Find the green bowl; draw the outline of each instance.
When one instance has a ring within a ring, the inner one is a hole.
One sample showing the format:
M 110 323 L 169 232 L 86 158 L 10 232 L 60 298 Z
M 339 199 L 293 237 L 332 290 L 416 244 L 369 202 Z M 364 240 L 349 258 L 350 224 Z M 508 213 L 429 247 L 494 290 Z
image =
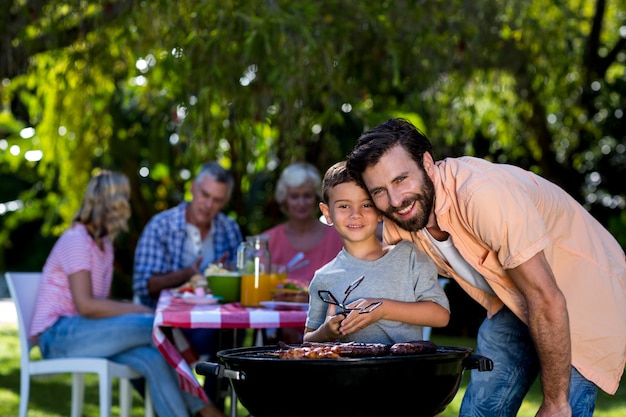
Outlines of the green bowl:
M 214 295 L 221 297 L 220 303 L 240 302 L 241 293 L 241 275 L 236 272 L 208 275 L 207 278 L 209 287 Z

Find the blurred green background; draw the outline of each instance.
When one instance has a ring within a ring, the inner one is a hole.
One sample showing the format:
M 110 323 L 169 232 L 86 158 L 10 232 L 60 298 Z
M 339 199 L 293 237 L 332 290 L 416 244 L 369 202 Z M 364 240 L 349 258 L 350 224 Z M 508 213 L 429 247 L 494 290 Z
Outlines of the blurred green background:
M 121 170 L 131 179 L 133 216 L 130 231 L 117 242 L 115 294 L 129 298 L 133 253 L 139 233 L 151 215 L 176 204 L 188 195 L 188 181 L 202 162 L 215 158 L 234 171 L 237 186 L 227 212 L 238 220 L 245 234 L 254 234 L 283 220 L 271 193 L 281 169 L 294 160 L 312 161 L 322 172 L 349 152 L 360 132 L 390 117 L 404 116 L 420 126 L 433 142 L 437 158 L 469 154 L 533 170 L 565 188 L 626 246 L 626 117 L 626 2 L 613 0 L 513 1 L 486 0 L 414 1 L 326 0 L 155 1 L 113 0 L 35 1 L 1 0 L 0 36 L 0 270 L 40 270 L 51 247 L 77 209 L 89 176 L 100 167 Z M 450 332 L 469 335 L 484 313 L 452 285 L 447 289 L 454 309 L 463 312 L 463 322 L 452 321 Z

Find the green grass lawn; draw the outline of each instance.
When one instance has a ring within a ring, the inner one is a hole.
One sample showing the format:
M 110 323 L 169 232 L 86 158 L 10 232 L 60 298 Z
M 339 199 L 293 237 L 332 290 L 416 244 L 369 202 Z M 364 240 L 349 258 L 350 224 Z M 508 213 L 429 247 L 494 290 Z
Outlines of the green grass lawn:
M 0 327 L 0 417 L 14 417 L 18 415 L 20 393 L 20 361 L 19 342 L 16 327 L 6 325 Z M 51 377 L 44 377 L 31 380 L 28 417 L 68 417 L 71 409 L 71 378 L 68 374 Z M 85 401 L 83 415 L 87 417 L 99 417 L 98 384 L 97 375 L 87 375 L 85 379 Z M 132 417 L 144 417 L 143 399 L 135 393 L 133 399 Z M 113 415 L 119 415 L 119 407 L 118 386 L 116 381 L 114 385 L 113 408 Z M 38 350 L 34 349 L 32 358 L 40 358 Z
M 19 402 L 19 347 L 17 330 L 14 326 L 0 326 L 0 417 L 17 417 Z M 69 415 L 71 398 L 70 393 L 70 376 L 62 375 L 51 378 L 32 381 L 29 408 L 29 417 L 64 417 Z M 626 389 L 622 385 L 616 395 L 611 396 L 600 391 L 594 416 L 601 417 L 626 417 Z M 98 408 L 98 392 L 97 377 L 87 375 L 86 382 L 84 417 L 97 417 L 99 413 Z M 542 398 L 538 382 L 532 389 L 523 404 L 522 408 L 518 414 L 519 417 L 534 417 Z M 443 417 L 457 417 L 460 404 L 469 376 L 469 372 L 464 372 L 462 385 L 453 401 L 441 415 Z M 467 338 L 453 338 L 436 335 L 436 330 L 432 337 L 433 342 L 440 345 L 475 347 L 475 340 Z M 140 417 L 144 415 L 143 400 L 136 394 L 134 395 L 132 417 Z M 113 415 L 119 415 L 119 402 L 116 385 L 113 400 Z M 248 415 L 245 409 L 239 405 L 238 417 L 244 417 Z

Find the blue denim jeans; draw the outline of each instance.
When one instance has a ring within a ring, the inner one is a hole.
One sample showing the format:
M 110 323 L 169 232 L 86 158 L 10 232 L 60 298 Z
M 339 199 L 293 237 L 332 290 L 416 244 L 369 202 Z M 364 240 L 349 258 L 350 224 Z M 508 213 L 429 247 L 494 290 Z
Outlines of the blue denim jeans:
M 539 374 L 539 361 L 527 326 L 505 307 L 491 318 L 486 318 L 479 328 L 476 353 L 490 358 L 494 364 L 494 370 L 487 372 L 471 371 L 471 378 L 461 405 L 459 417 L 479 417 L 516 416 L 524 398 Z M 583 377 L 573 366 L 571 372 L 569 401 L 572 408 L 572 417 L 591 417 L 595 407 L 597 392 L 597 386 Z
M 155 410 L 159 417 L 188 417 L 206 405 L 203 401 L 180 389 L 175 371 L 167 362 L 154 345 L 151 336 L 154 316 L 149 314 L 130 314 L 99 319 L 90 319 L 78 316 L 60 318 L 40 335 L 38 343 L 43 357 L 47 359 L 74 357 L 103 357 L 119 363 L 131 366 L 147 380 Z

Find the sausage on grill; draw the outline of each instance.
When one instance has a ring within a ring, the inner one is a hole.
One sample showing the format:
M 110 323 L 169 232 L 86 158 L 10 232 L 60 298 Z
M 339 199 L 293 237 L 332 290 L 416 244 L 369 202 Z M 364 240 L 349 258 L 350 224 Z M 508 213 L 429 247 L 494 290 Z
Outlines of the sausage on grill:
M 342 357 L 347 358 L 370 357 L 393 355 L 405 355 L 431 353 L 436 352 L 436 345 L 429 341 L 420 340 L 408 342 L 398 343 L 391 345 L 380 343 L 361 343 L 357 342 L 339 343 L 335 343 L 305 342 L 298 347 L 293 347 L 281 342 L 279 344 L 278 357 L 282 359 L 309 359 L 332 358 L 338 358 Z
M 406 355 L 415 354 L 436 353 L 436 345 L 429 341 L 421 340 L 419 341 L 411 341 L 409 342 L 397 343 L 391 346 L 390 351 L 391 355 Z

